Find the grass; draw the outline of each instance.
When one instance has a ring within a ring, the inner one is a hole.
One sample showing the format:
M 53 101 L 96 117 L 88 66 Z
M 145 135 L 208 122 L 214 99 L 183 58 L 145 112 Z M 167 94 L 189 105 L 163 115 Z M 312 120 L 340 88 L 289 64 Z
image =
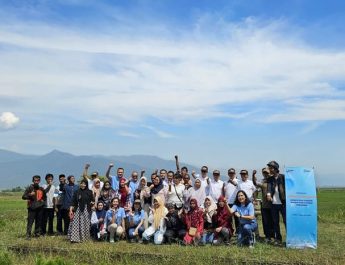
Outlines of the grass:
M 319 214 L 318 231 L 318 250 L 309 249 L 301 250 L 288 249 L 259 243 L 256 244 L 255 249 L 239 248 L 235 245 L 225 246 L 186 247 L 177 245 L 161 245 L 163 246 L 131 244 L 122 241 L 114 244 L 95 242 L 87 242 L 80 244 L 70 244 L 65 237 L 49 237 L 34 239 L 29 242 L 25 240 L 26 214 L 26 206 L 25 201 L 21 200 L 21 194 L 17 193 L 0 194 L 0 264 L 32 264 L 49 265 L 92 264 L 150 264 L 154 263 L 175 264 L 187 263 L 192 264 L 229 264 L 337 264 L 341 265 L 345 264 L 345 253 L 344 249 L 345 241 L 345 218 L 344 214 L 345 208 L 345 189 L 340 190 L 320 189 L 318 193 L 318 210 Z

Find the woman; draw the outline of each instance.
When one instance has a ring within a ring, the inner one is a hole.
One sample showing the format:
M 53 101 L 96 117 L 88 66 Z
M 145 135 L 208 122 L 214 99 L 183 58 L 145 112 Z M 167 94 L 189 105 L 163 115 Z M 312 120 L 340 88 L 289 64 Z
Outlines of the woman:
M 240 221 L 238 234 L 237 241 L 240 246 L 248 246 L 252 248 L 254 245 L 254 232 L 257 228 L 257 222 L 255 216 L 254 206 L 250 200 L 247 195 L 243 190 L 239 190 L 237 193 L 235 202 L 231 209 L 228 207 L 229 212 L 234 214 Z
M 135 242 L 134 241 L 135 238 L 137 242 L 140 242 L 140 239 L 144 230 L 144 225 L 143 227 L 145 215 L 144 217 L 144 212 L 141 207 L 141 202 L 138 198 L 136 201 L 135 199 L 133 206 L 131 210 L 128 214 L 128 220 L 129 228 L 128 232 L 129 238 L 131 242 Z
M 226 201 L 224 196 L 220 196 L 218 200 L 218 205 L 216 213 L 213 217 L 213 220 L 216 228 L 214 230 L 214 239 L 213 243 L 218 245 L 222 243 L 227 244 L 229 244 L 231 236 L 232 236 L 233 232 L 231 215 L 228 209 Z
M 106 214 L 106 210 L 105 210 L 103 201 L 98 201 L 97 205 L 96 210 L 92 212 L 91 221 L 91 237 L 95 240 L 99 240 L 103 239 L 106 232 L 104 225 L 105 218 Z
M 148 219 L 150 211 L 151 203 L 152 201 L 150 189 L 147 185 L 147 180 L 145 176 L 141 177 L 139 186 L 140 190 L 140 196 L 141 206 L 144 211 L 144 216 L 145 214 L 144 221 L 144 228 L 147 229 L 148 227 Z
M 104 182 L 104 185 L 100 193 L 100 195 L 99 200 L 104 202 L 104 209 L 107 210 L 109 209 L 110 201 L 114 198 L 116 194 L 115 190 L 111 187 L 111 183 L 108 180 Z
M 94 205 L 94 200 L 92 191 L 88 189 L 88 183 L 86 180 L 82 180 L 80 184 L 79 188 L 73 195 L 72 204 L 69 210 L 69 214 L 71 221 L 69 228 L 68 234 L 69 240 L 73 243 L 81 242 L 90 239 L 91 209 L 92 205 Z
M 124 208 L 126 210 L 130 210 L 131 204 L 130 200 L 131 194 L 131 190 L 126 184 L 126 180 L 125 178 L 121 178 L 119 186 L 118 194 L 120 201 L 120 207 Z
M 189 188 L 187 191 L 187 188 L 184 192 L 184 194 L 185 200 L 187 205 L 189 205 L 189 201 L 191 198 L 195 198 L 197 200 L 198 206 L 199 204 L 202 209 L 204 204 L 206 196 L 206 191 L 205 187 L 201 186 L 201 182 L 200 178 L 196 178 L 194 183 L 194 187 Z
M 154 172 L 151 177 L 153 179 L 153 183 L 150 187 L 152 198 L 152 206 L 154 203 L 154 199 L 158 197 L 160 197 L 164 205 L 165 203 L 165 195 L 163 182 Z M 155 178 L 154 176 L 155 174 Z
M 204 204 L 204 210 L 203 214 L 204 220 L 204 232 L 202 238 L 202 244 L 211 244 L 213 243 L 214 235 L 214 224 L 212 220 L 213 215 L 216 213 L 217 207 L 216 203 L 214 201 L 211 196 L 207 196 L 205 199 Z
M 185 189 L 185 186 L 181 183 L 182 177 L 179 173 L 176 173 L 174 176 L 173 180 L 174 184 L 169 183 L 165 189 L 166 199 L 166 203 L 175 205 L 177 209 L 181 209 L 182 208 L 184 204 L 183 197 L 183 193 Z
M 101 190 L 101 183 L 100 179 L 96 178 L 95 178 L 93 182 L 93 186 L 92 189 L 93 195 L 95 202 L 96 205 L 98 201 L 100 196 Z
M 153 207 L 150 212 L 149 219 L 149 223 L 151 224 L 144 232 L 142 236 L 142 238 L 144 242 L 148 242 L 153 236 L 154 239 L 154 243 L 158 245 L 162 243 L 164 234 L 166 230 L 165 219 L 166 214 L 167 215 L 168 211 L 164 204 L 163 199 L 162 201 L 161 197 L 157 196 L 154 200 L 154 204 Z
M 203 213 L 201 209 L 199 209 L 196 198 L 195 200 L 193 197 L 190 201 L 190 210 L 185 209 L 185 211 L 182 217 L 186 226 L 186 230 L 187 230 L 186 234 L 184 238 L 184 242 L 187 246 L 188 245 L 194 242 L 194 244 L 198 244 L 200 239 L 201 239 L 203 232 L 204 222 Z
M 125 220 L 125 213 L 124 208 L 120 207 L 119 203 L 119 199 L 120 198 L 116 197 L 111 200 L 110 207 L 106 214 L 106 218 L 105 222 L 107 230 L 110 234 L 109 238 L 111 244 L 115 242 L 115 234 L 117 239 L 121 238 L 124 234 Z

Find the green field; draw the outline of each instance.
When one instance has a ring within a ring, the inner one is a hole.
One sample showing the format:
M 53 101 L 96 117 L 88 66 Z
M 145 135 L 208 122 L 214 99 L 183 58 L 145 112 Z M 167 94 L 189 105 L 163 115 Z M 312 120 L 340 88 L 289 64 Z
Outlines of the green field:
M 254 249 L 240 248 L 233 244 L 229 246 L 222 246 L 188 247 L 176 245 L 164 245 L 160 246 L 136 244 L 130 244 L 123 241 L 114 244 L 95 242 L 88 242 L 80 244 L 72 244 L 64 237 L 46 237 L 25 241 L 26 213 L 26 202 L 21 199 L 21 194 L 15 193 L 0 193 L 0 236 L 1 240 L 0 259 L 0 265 L 11 264 L 39 264 L 43 265 L 66 264 L 160 264 L 210 264 L 215 263 L 230 264 L 337 264 L 341 265 L 345 264 L 345 189 L 319 189 L 318 194 L 318 249 L 295 250 L 258 243 L 256 244 Z

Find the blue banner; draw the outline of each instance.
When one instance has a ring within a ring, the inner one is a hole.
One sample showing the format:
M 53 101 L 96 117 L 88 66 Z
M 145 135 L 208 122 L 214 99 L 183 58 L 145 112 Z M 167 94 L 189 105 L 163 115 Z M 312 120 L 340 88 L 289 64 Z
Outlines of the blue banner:
M 285 172 L 286 200 L 286 228 L 287 232 L 286 239 L 286 246 L 289 248 L 310 248 L 317 249 L 317 205 L 316 188 L 314 174 L 314 170 L 309 168 L 299 167 L 286 167 Z

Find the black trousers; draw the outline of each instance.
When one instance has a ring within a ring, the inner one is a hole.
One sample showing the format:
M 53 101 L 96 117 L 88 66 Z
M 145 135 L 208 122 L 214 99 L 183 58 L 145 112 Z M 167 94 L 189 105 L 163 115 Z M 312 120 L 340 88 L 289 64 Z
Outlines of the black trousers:
M 31 236 L 32 227 L 35 222 L 34 234 L 35 236 L 39 236 L 41 233 L 41 227 L 43 212 L 43 207 L 33 210 L 31 209 L 28 209 L 27 228 L 26 236 Z
M 46 231 L 47 225 L 48 222 L 48 234 L 52 235 L 53 233 L 53 228 L 54 212 L 54 208 L 44 208 L 43 211 L 43 218 L 41 231 L 43 235 L 46 234 L 47 230 Z
M 67 209 L 63 209 L 60 207 L 58 208 L 57 217 L 57 232 L 63 234 L 67 235 L 70 222 L 69 215 L 69 210 Z
M 269 239 L 274 238 L 274 230 L 272 214 L 271 208 L 261 208 L 262 222 L 264 233 L 266 238 Z

